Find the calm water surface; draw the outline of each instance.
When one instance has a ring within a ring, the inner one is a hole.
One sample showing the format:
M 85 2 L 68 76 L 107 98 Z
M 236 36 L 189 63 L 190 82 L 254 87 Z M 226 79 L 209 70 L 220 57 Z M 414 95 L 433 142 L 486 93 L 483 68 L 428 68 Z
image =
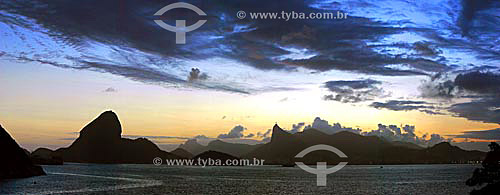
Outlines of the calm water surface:
M 107 165 L 85 164 L 68 164 L 61 166 L 43 166 L 48 175 L 44 176 L 4 181 L 0 183 L 0 194 L 142 194 L 282 194 L 386 194 L 417 194 L 421 195 L 442 194 L 467 194 L 472 188 L 465 186 L 465 180 L 470 177 L 473 171 L 479 165 L 384 165 L 382 169 L 378 166 L 349 165 L 338 172 L 328 175 L 327 187 L 316 187 L 316 176 L 306 172 L 296 167 L 263 166 L 255 167 L 183 167 L 144 165 Z

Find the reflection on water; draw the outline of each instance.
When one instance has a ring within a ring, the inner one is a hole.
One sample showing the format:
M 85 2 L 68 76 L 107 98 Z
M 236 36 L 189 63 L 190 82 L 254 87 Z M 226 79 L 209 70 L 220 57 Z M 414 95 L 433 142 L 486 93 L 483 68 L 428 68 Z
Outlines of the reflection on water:
M 354 166 L 347 166 L 339 172 L 328 175 L 327 187 L 316 187 L 316 176 L 295 167 L 266 166 L 254 167 L 177 167 L 146 165 L 107 165 L 85 164 L 67 164 L 62 166 L 43 166 L 48 175 L 44 176 L 0 182 L 0 194 L 38 194 L 77 193 L 82 194 L 102 192 L 109 192 L 121 194 L 136 194 L 153 193 L 157 194 L 180 193 L 195 193 L 210 194 L 233 193 L 255 194 L 270 193 L 310 193 L 361 194 L 455 194 L 466 194 L 472 189 L 465 185 L 465 181 L 478 165 L 401 165 L 367 166 L 358 165 Z

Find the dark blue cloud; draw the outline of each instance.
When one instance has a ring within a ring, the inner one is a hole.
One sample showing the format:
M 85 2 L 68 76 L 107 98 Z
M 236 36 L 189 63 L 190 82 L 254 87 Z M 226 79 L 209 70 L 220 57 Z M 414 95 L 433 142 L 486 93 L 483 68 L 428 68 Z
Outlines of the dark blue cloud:
M 418 101 L 398 100 L 390 100 L 384 103 L 382 102 L 375 102 L 370 105 L 371 106 L 377 108 L 383 108 L 391 110 L 400 111 L 404 111 L 421 109 L 428 108 L 435 108 L 427 105 L 428 103 L 424 101 Z
M 396 27 L 390 23 L 376 21 L 361 17 L 350 17 L 345 20 L 293 20 L 289 21 L 275 20 L 238 20 L 234 14 L 239 10 L 249 12 L 273 12 L 290 11 L 310 13 L 324 11 L 320 9 L 312 8 L 308 2 L 299 0 L 266 2 L 266 7 L 254 1 L 246 0 L 232 2 L 222 1 L 186 1 L 199 7 L 207 13 L 208 22 L 195 32 L 187 34 L 188 45 L 174 45 L 174 34 L 166 31 L 153 23 L 153 14 L 162 7 L 177 1 L 164 1 L 112 0 L 108 1 L 86 0 L 73 2 L 61 0 L 38 0 L 36 1 L 7 1 L 0 7 L 8 13 L 21 15 L 33 20 L 48 30 L 47 34 L 76 47 L 85 47 L 87 40 L 137 49 L 144 52 L 159 54 L 165 57 L 177 57 L 201 59 L 218 56 L 235 59 L 261 69 L 287 69 L 299 66 L 322 71 L 335 69 L 362 72 L 372 74 L 394 75 L 425 74 L 424 72 L 444 70 L 448 67 L 440 62 L 415 56 L 398 56 L 379 53 L 369 45 L 367 41 L 377 41 L 385 36 L 405 32 L 418 32 L 423 30 L 415 28 Z M 310 59 L 298 59 L 276 60 L 278 56 L 289 53 L 283 47 L 297 47 L 313 51 L 318 54 Z M 201 18 L 188 10 L 176 9 L 163 18 L 173 17 L 186 19 L 188 24 Z M 415 70 L 398 70 L 386 68 L 385 65 L 402 63 L 415 67 Z M 19 23 L 24 20 L 19 17 L 7 21 Z M 166 22 L 172 23 L 173 19 Z
M 211 81 L 213 73 L 219 73 L 217 68 L 209 69 L 199 68 L 200 72 L 198 76 L 209 75 L 208 79 L 198 79 L 199 82 L 189 82 L 192 77 L 188 76 L 193 67 L 185 61 L 203 61 L 213 58 L 224 58 L 260 70 L 282 70 L 292 72 L 303 68 L 318 72 L 337 70 L 373 75 L 395 76 L 410 75 L 428 75 L 438 72 L 450 72 L 470 62 L 462 62 L 461 55 L 466 54 L 472 56 L 473 63 L 495 66 L 500 57 L 498 44 L 499 18 L 495 10 L 500 7 L 498 3 L 490 0 L 472 1 L 466 0 L 456 5 L 452 2 L 420 2 L 396 1 L 392 3 L 366 0 L 360 1 L 325 1 L 281 0 L 260 2 L 253 0 L 227 1 L 217 0 L 208 1 L 194 0 L 185 1 L 202 9 L 208 15 L 201 17 L 189 10 L 175 8 L 160 18 L 173 25 L 175 19 L 185 19 L 189 25 L 201 19 L 206 19 L 207 23 L 195 31 L 187 33 L 187 45 L 175 45 L 175 34 L 165 30 L 154 23 L 154 13 L 164 6 L 178 1 L 102 0 L 67 1 L 63 0 L 14 0 L 0 3 L 0 22 L 12 28 L 5 30 L 12 34 L 26 33 L 32 37 L 40 36 L 41 40 L 23 41 L 29 49 L 19 52 L 9 46 L 6 50 L 1 47 L 0 55 L 7 56 L 23 61 L 35 61 L 60 67 L 105 72 L 148 83 L 190 86 L 206 89 L 248 94 L 258 90 L 231 82 Z M 346 20 L 256 20 L 235 18 L 238 10 L 249 12 L 331 12 L 342 11 L 351 15 Z M 55 45 L 44 44 L 45 36 L 53 39 Z M 332 95 L 324 99 L 339 99 Z M 415 10 L 410 14 L 404 12 L 408 9 Z M 280 87 L 281 91 L 291 88 Z M 419 40 L 410 40 L 416 36 Z
M 345 80 L 331 81 L 325 82 L 324 87 L 328 89 L 328 90 L 334 94 L 325 95 L 322 99 L 327 100 L 337 101 L 345 103 L 355 103 L 365 101 L 372 100 L 378 97 L 386 96 L 386 94 L 382 88 L 378 87 L 382 82 L 370 79 L 364 80 Z
M 326 82 L 325 85 L 329 90 L 334 91 L 339 88 L 345 87 L 353 89 L 360 89 L 371 88 L 375 85 L 381 84 L 381 82 L 379 81 L 374 80 L 370 79 L 365 79 L 367 80 L 348 80 L 330 81 Z
M 423 97 L 429 97 L 438 98 L 442 97 L 447 98 L 471 98 L 470 102 L 456 103 L 451 105 L 448 110 L 456 116 L 466 118 L 470 120 L 480 121 L 490 123 L 500 123 L 500 73 L 487 71 L 486 72 L 478 71 L 459 73 L 454 80 L 448 79 L 444 81 L 436 80 L 432 79 L 431 81 L 424 84 L 420 89 Z M 418 109 L 418 106 L 412 108 Z
M 433 103 L 431 103 L 424 101 L 399 100 L 389 100 L 385 102 L 374 102 L 370 104 L 370 106 L 379 109 L 386 109 L 396 111 L 406 111 L 417 110 L 421 112 L 432 115 L 440 115 L 444 114 L 440 110 L 444 109 L 440 107 Z
M 496 123 L 500 124 L 500 99 L 496 98 L 484 98 L 486 99 L 481 99 L 469 102 L 464 103 L 460 103 L 452 105 L 448 110 L 453 113 L 457 116 L 466 118 L 470 120 L 480 121 L 490 123 Z
M 459 138 L 475 139 L 488 140 L 500 140 L 500 128 L 496 128 L 498 129 L 487 130 L 473 131 L 466 131 L 459 135 L 451 135 L 452 137 Z
M 496 94 L 500 96 L 500 74 L 496 74 L 492 72 L 486 72 L 474 71 L 476 72 L 471 72 L 463 74 L 460 74 L 456 77 L 454 82 L 457 87 L 473 92 L 481 94 Z

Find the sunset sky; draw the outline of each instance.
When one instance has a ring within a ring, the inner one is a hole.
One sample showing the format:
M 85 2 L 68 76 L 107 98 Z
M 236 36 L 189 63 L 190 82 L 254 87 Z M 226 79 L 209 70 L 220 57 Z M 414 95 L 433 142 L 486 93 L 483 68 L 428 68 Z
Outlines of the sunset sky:
M 393 140 L 404 140 L 424 145 L 449 139 L 458 142 L 500 140 L 500 4 L 492 1 L 419 1 L 411 3 L 404 1 L 344 1 L 340 0 L 296 1 L 273 1 L 263 7 L 253 1 L 187 1 L 207 13 L 205 25 L 187 34 L 185 45 L 175 45 L 175 34 L 155 25 L 153 14 L 164 6 L 178 1 L 154 1 L 146 3 L 134 0 L 88 1 L 33 1 L 0 2 L 0 123 L 22 146 L 31 150 L 41 147 L 57 148 L 69 145 L 78 135 L 78 131 L 104 111 L 112 110 L 118 114 L 123 128 L 123 135 L 131 138 L 148 137 L 167 150 L 195 136 L 204 140 L 222 139 L 233 142 L 257 143 L 270 136 L 266 133 L 275 123 L 294 133 L 309 125 L 328 133 L 359 129 L 366 135 L 377 135 Z M 348 19 L 299 20 L 239 19 L 235 15 L 240 9 L 248 13 L 292 11 L 309 13 L 341 11 L 350 14 Z M 201 18 L 193 12 L 180 9 L 174 12 L 166 22 L 172 24 L 180 18 L 192 24 Z M 333 123 L 341 123 L 340 129 Z

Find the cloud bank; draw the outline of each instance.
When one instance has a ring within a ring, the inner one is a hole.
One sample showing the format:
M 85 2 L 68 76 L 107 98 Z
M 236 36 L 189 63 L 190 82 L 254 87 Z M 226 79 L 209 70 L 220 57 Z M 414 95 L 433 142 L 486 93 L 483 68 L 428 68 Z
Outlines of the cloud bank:
M 348 81 L 344 80 L 334 81 L 329 81 L 325 83 L 325 87 L 334 94 L 326 95 L 322 98 L 325 100 L 329 100 L 338 101 L 344 103 L 355 103 L 365 101 L 372 100 L 378 97 L 382 97 L 386 96 L 385 92 L 380 88 L 376 86 L 382 82 L 370 79 L 364 80 L 352 80 Z
M 208 22 L 200 28 L 187 34 L 187 45 L 176 45 L 174 34 L 163 29 L 153 22 L 155 12 L 166 5 L 176 2 L 172 0 L 163 1 L 115 0 L 104 1 L 92 0 L 71 1 L 57 0 L 34 0 L 30 1 L 4 1 L 0 6 L 0 24 L 7 42 L 0 46 L 1 56 L 20 61 L 32 61 L 65 68 L 106 72 L 142 82 L 172 86 L 187 86 L 211 90 L 218 90 L 236 93 L 251 93 L 276 86 L 266 86 L 260 89 L 241 81 L 237 74 L 227 79 L 219 79 L 232 73 L 213 65 L 209 68 L 199 67 L 204 73 L 192 69 L 193 64 L 217 58 L 223 59 L 253 68 L 255 72 L 275 70 L 297 73 L 298 68 L 319 72 L 327 72 L 331 70 L 347 71 L 367 75 L 401 76 L 406 75 L 428 75 L 439 72 L 444 72 L 468 65 L 470 62 L 454 54 L 458 50 L 474 57 L 474 61 L 489 65 L 500 59 L 497 37 L 498 13 L 494 11 L 499 7 L 498 3 L 486 0 L 457 2 L 449 1 L 418 2 L 398 1 L 325 1 L 281 0 L 269 2 L 264 6 L 252 0 L 243 0 L 232 2 L 215 0 L 208 3 L 192 0 L 186 2 L 194 4 L 208 14 L 201 18 L 188 10 L 177 9 L 167 13 L 162 19 L 167 23 L 174 24 L 173 17 L 185 19 L 189 24 L 205 18 Z M 236 18 L 236 13 L 243 8 L 248 12 L 333 12 L 340 10 L 352 16 L 344 20 L 256 20 Z M 361 101 L 356 92 L 329 96 L 324 99 L 346 102 Z M 194 80 L 201 81 L 194 85 L 189 83 Z M 288 86 L 280 86 L 282 90 Z

